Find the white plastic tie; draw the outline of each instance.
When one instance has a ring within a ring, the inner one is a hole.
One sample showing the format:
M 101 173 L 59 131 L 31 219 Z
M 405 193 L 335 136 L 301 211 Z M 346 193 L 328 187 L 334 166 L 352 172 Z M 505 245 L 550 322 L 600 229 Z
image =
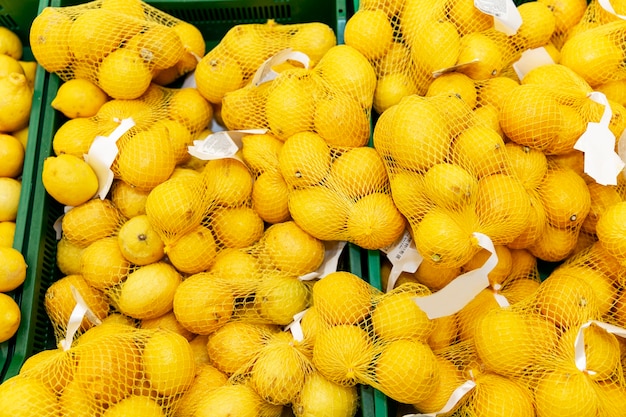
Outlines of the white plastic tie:
M 298 277 L 299 280 L 304 281 L 308 281 L 319 278 L 321 279 L 329 274 L 337 271 L 340 256 L 347 242 L 345 241 L 324 241 L 325 249 L 324 260 L 317 270 Z
M 247 130 L 241 130 L 221 131 L 209 134 L 206 138 L 199 140 L 194 140 L 194 145 L 188 147 L 188 153 L 197 158 L 203 160 L 212 160 L 230 158 L 239 159 L 236 155 L 238 151 L 242 148 L 242 138 L 247 135 L 254 134 L 265 134 L 268 129 L 249 129 Z
M 521 81 L 532 69 L 545 65 L 554 64 L 554 61 L 548 51 L 543 47 L 537 47 L 539 48 L 528 49 L 522 52 L 520 59 L 512 64 L 513 68 Z
M 483 13 L 493 16 L 494 20 L 494 28 L 499 31 L 509 36 L 516 34 L 522 23 L 522 18 L 513 0 L 474 0 L 474 6 Z
M 490 285 L 488 274 L 494 269 L 498 262 L 498 258 L 492 241 L 488 236 L 474 231 L 473 236 L 477 238 L 479 246 L 489 251 L 491 254 L 484 264 L 475 270 L 469 271 L 457 277 L 442 289 L 430 295 L 422 297 L 414 297 L 413 300 L 427 315 L 431 319 L 442 317 L 449 316 L 459 311 L 473 299 L 483 290 Z
M 476 384 L 473 380 L 467 380 L 461 385 L 455 389 L 444 406 L 440 411 L 432 413 L 422 414 L 410 414 L 402 416 L 404 417 L 435 417 L 438 415 L 447 413 L 453 410 L 459 402 L 462 399 L 471 391 L 475 388 Z
M 131 128 L 136 125 L 134 120 L 130 117 L 121 120 L 115 119 L 119 126 L 108 136 L 96 136 L 89 149 L 88 154 L 84 155 L 84 159 L 93 169 L 98 179 L 99 188 L 97 194 L 100 199 L 105 199 L 111 187 L 114 177 L 111 167 L 119 151 L 116 142 Z
M 591 375 L 595 374 L 595 371 L 587 369 L 587 362 L 584 339 L 584 329 L 589 327 L 594 324 L 610 333 L 623 338 L 626 338 L 626 329 L 608 323 L 592 320 L 581 325 L 574 343 L 575 355 L 575 363 L 577 368 L 582 372 L 586 372 Z
M 285 331 L 290 331 L 293 337 L 296 341 L 300 342 L 304 340 L 304 336 L 303 331 L 301 325 L 301 321 L 305 315 L 308 310 L 308 308 L 298 313 L 293 316 L 293 321 L 284 328 Z
M 598 184 L 605 185 L 617 185 L 617 177 L 625 166 L 624 162 L 615 151 L 615 136 L 611 131 L 609 127 L 612 113 L 608 100 L 603 93 L 594 91 L 587 95 L 591 100 L 604 106 L 603 114 L 599 122 L 589 122 L 586 130 L 579 138 L 573 148 L 584 152 L 584 172 L 594 179 Z
M 83 320 L 85 317 L 92 323 L 99 326 L 101 323 L 100 319 L 91 311 L 78 291 L 74 286 L 70 286 L 71 291 L 76 304 L 71 314 L 67 324 L 65 339 L 60 342 L 62 349 L 66 351 L 70 349 L 75 335 L 81 325 Z
M 298 51 L 294 51 L 290 48 L 287 48 L 277 53 L 263 62 L 256 72 L 252 80 L 252 85 L 256 86 L 274 79 L 280 74 L 273 70 L 274 66 L 279 65 L 290 60 L 293 61 L 300 62 L 307 70 L 310 65 L 310 58 L 305 53 Z
M 401 237 L 391 245 L 380 250 L 386 254 L 392 266 L 388 279 L 386 290 L 388 292 L 394 288 L 397 281 L 402 272 L 415 273 L 424 259 L 417 250 L 413 238 L 406 228 Z

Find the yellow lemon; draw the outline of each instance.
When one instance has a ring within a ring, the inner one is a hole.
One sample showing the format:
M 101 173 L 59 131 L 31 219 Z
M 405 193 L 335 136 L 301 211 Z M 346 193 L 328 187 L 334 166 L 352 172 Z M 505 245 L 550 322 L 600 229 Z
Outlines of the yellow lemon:
M 294 414 L 298 417 L 318 416 L 323 417 L 348 417 L 354 415 L 358 406 L 357 391 L 356 387 L 347 387 L 336 384 L 327 379 L 320 372 L 314 372 L 307 375 L 305 382 L 293 406 Z
M 349 240 L 361 247 L 372 250 L 384 248 L 395 242 L 400 236 L 406 227 L 406 223 L 405 219 L 396 207 L 390 194 L 386 193 L 376 192 L 358 199 L 350 209 L 348 216 L 346 227 L 346 233 Z
M 331 177 L 331 183 L 330 188 L 335 189 L 351 199 L 358 199 L 369 194 L 383 191 L 388 182 L 388 178 L 386 168 L 382 159 L 375 149 L 368 147 L 356 147 L 343 153 L 337 158 L 333 160 L 330 173 Z
M 379 9 L 367 10 L 369 9 L 359 9 L 346 23 L 344 34 L 345 44 L 353 47 L 365 56 L 370 61 L 375 60 L 385 54 L 390 47 L 393 41 L 393 29 L 386 12 Z
M 89 80 L 81 79 L 72 79 L 63 83 L 59 88 L 51 104 L 54 109 L 59 111 L 69 118 L 86 117 L 94 116 L 100 108 L 108 99 L 107 95 L 96 85 Z
M 239 160 L 228 158 L 217 160 L 210 160 L 204 167 L 202 174 L 202 179 L 204 184 L 207 188 L 208 196 L 213 200 L 213 204 L 225 207 L 237 207 L 249 201 L 251 196 L 253 184 L 253 178 L 251 173 L 244 163 Z
M 159 404 L 154 399 L 149 396 L 132 395 L 123 399 L 106 410 L 102 415 L 104 417 L 138 417 L 142 416 L 149 417 L 164 417 L 165 413 Z
M 0 177 L 7 177 L 16 178 L 21 174 L 24 162 L 25 149 L 17 138 L 11 135 L 5 134 L 0 134 L 0 167 Z
M 541 376 L 535 389 L 535 405 L 537 412 L 546 417 L 589 417 L 597 415 L 599 405 L 596 390 L 590 377 L 574 368 L 575 369 L 557 369 L 551 372 L 546 372 Z
M 145 214 L 145 206 L 149 191 L 142 191 L 118 179 L 113 181 L 110 198 L 113 203 L 119 210 L 123 216 L 129 219 L 138 215 Z
M 211 218 L 211 227 L 215 234 L 217 241 L 222 245 L 229 248 L 242 248 L 250 246 L 256 242 L 263 236 L 264 228 L 264 223 L 262 218 L 257 214 L 255 210 L 249 207 L 237 207 L 235 208 L 222 208 L 213 212 Z
M 347 237 L 346 233 L 347 221 L 351 207 L 353 203 L 342 195 L 330 188 L 323 186 L 314 186 L 295 190 L 289 192 L 288 203 L 288 212 L 293 220 L 305 231 L 315 237 L 322 240 L 342 240 Z
M 225 95 L 242 87 L 244 82 L 244 78 L 241 66 L 233 59 L 219 56 L 219 51 L 214 52 L 210 52 L 203 57 L 197 65 L 195 73 L 195 77 L 198 91 L 211 103 L 220 103 Z
M 21 190 L 21 181 L 7 177 L 0 177 L 0 221 L 15 221 L 18 213 Z
M 135 99 L 141 96 L 148 88 L 152 79 L 151 70 L 138 53 L 134 51 L 124 48 L 113 51 L 105 57 L 99 67 L 98 74 L 98 86 L 111 97 L 117 99 Z
M 63 234 L 69 241 L 82 247 L 86 247 L 100 238 L 111 236 L 116 233 L 123 222 L 122 215 L 109 200 L 93 199 L 72 209 L 63 216 L 62 223 Z
M 263 237 L 263 245 L 264 251 L 268 254 L 272 264 L 282 271 L 298 276 L 315 271 L 323 262 L 325 253 L 324 244 L 318 239 L 310 235 L 303 230 L 293 221 L 287 221 L 287 222 L 275 224 L 267 228 Z
M 125 48 L 138 52 L 140 56 L 156 70 L 168 68 L 173 66 L 183 57 L 184 51 L 182 41 L 171 27 L 159 24 L 154 24 L 146 27 L 144 30 L 136 34 L 126 42 Z
M 50 72 L 54 72 L 63 70 L 70 64 L 72 57 L 70 50 L 70 40 L 69 36 L 72 25 L 72 20 L 69 16 L 56 8 L 50 7 L 46 7 L 33 21 L 29 34 L 30 45 L 34 56 L 41 66 Z
M 482 80 L 497 76 L 499 75 L 504 65 L 502 52 L 496 42 L 483 33 L 478 32 L 474 32 L 462 37 L 458 58 L 457 56 L 457 64 L 468 64 L 456 70 L 467 75 L 474 80 Z
M 209 228 L 201 225 L 182 235 L 177 237 L 175 241 L 168 244 L 166 251 L 169 261 L 181 272 L 192 274 L 201 272 L 207 270 L 214 264 L 218 248 L 213 234 Z
M 17 375 L 3 382 L 0 388 L 0 405 L 2 410 L 0 415 L 4 417 L 22 415 L 41 415 L 41 413 L 50 413 L 53 415 L 60 415 L 60 408 L 55 395 L 44 383 L 35 378 Z
M 322 181 L 329 172 L 331 164 L 331 149 L 322 137 L 312 132 L 301 132 L 290 137 L 286 140 L 279 155 L 279 163 L 280 171 L 289 187 L 309 186 L 314 185 Z
M 273 224 L 288 220 L 290 216 L 289 205 L 289 189 L 281 174 L 275 171 L 269 171 L 263 173 L 255 179 L 252 192 L 252 207 L 265 222 Z
M 45 189 L 54 199 L 62 204 L 73 207 L 81 205 L 94 197 L 99 187 L 98 179 L 92 167 L 81 158 L 70 154 L 61 154 L 57 156 L 50 156 L 44 160 L 42 175 L 42 179 Z
M 15 221 L 2 221 L 0 224 L 0 247 L 12 247 L 14 242 L 15 233 L 16 225 Z
M 118 241 L 120 249 L 125 258 L 136 265 L 146 265 L 160 260 L 164 255 L 164 243 L 152 226 L 149 221 L 146 214 L 135 216 L 123 224 L 118 233 Z
M 0 343 L 7 341 L 17 332 L 21 321 L 21 315 L 20 308 L 13 298 L 6 294 L 0 292 L 0 306 L 2 307 L 0 317 Z
M 52 145 L 55 155 L 66 154 L 70 154 L 83 159 L 83 155 L 87 154 L 92 143 L 95 137 L 103 133 L 100 129 L 99 123 L 92 118 L 77 118 L 75 119 L 70 119 L 63 123 L 55 132 L 52 141 Z
M 100 290 L 106 290 L 121 282 L 131 270 L 131 264 L 124 256 L 118 243 L 118 239 L 114 236 L 102 238 L 92 243 L 81 253 L 80 266 L 80 273 L 87 282 L 92 286 Z
M 315 283 L 312 290 L 313 302 L 317 312 L 322 319 L 329 324 L 357 324 L 369 314 L 371 307 L 372 292 L 368 284 L 356 275 L 346 272 L 339 271 L 328 275 Z M 341 290 L 347 297 L 336 297 L 332 295 Z

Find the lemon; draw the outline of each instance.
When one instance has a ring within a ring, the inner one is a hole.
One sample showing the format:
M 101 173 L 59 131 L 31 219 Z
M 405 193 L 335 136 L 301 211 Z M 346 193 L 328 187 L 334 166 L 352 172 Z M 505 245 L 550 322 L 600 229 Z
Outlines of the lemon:
M 406 226 L 406 220 L 396 207 L 390 194 L 386 193 L 376 192 L 358 199 L 351 208 L 348 217 L 346 225 L 346 233 L 350 241 L 365 249 L 374 250 L 384 248 L 392 244 L 400 237 Z
M 235 384 L 221 386 L 209 392 L 200 402 L 197 406 L 194 416 L 199 417 L 226 417 L 230 416 L 249 417 L 254 417 L 259 416 L 261 405 L 263 401 L 254 390 L 247 385 Z
M 100 7 L 103 9 L 112 11 L 118 13 L 122 13 L 126 15 L 131 16 L 138 19 L 145 19 L 146 17 L 143 6 L 140 0 L 133 0 L 129 1 L 123 0 L 103 0 Z
M 12 99 L 0 101 L 0 131 L 7 132 L 11 132 L 19 130 L 27 126 L 29 121 L 32 104 L 32 99 L 33 93 L 23 73 L 12 72 L 8 76 L 0 78 L 0 94 L 4 97 L 9 97 Z
M 270 134 L 263 134 L 259 135 L 245 135 L 242 139 L 242 157 L 247 166 L 256 174 L 260 174 L 269 171 L 278 169 L 279 163 L 279 155 L 283 145 L 283 141 Z
M 423 183 L 424 191 L 432 201 L 441 207 L 453 210 L 463 207 L 467 207 L 475 200 L 478 188 L 478 181 L 475 176 L 459 165 L 448 163 L 439 163 L 431 167 L 426 173 L 423 178 Z
M 60 271 L 65 275 L 80 274 L 80 265 L 82 253 L 86 249 L 70 242 L 67 238 L 62 237 L 57 243 L 56 254 L 56 264 Z
M 26 359 L 20 369 L 19 374 L 40 379 L 55 392 L 59 393 L 65 390 L 72 378 L 73 374 L 71 359 L 71 355 L 59 348 L 57 349 L 47 349 L 34 354 Z
M 210 361 L 207 349 L 208 335 L 194 335 L 189 343 L 193 351 L 196 365 L 196 375 L 198 376 L 202 373 L 202 369 L 205 365 L 209 365 Z M 215 368 L 216 371 L 221 372 Z
M 252 207 L 265 222 L 272 224 L 286 221 L 290 218 L 289 203 L 289 189 L 281 174 L 275 171 L 269 171 L 263 173 L 257 177 L 253 185 L 252 196 Z
M 160 237 L 149 222 L 147 215 L 144 214 L 135 216 L 123 224 L 118 233 L 118 241 L 120 249 L 125 258 L 135 265 L 146 265 L 160 260 L 164 255 L 164 244 Z
M 0 247 L 0 258 L 1 262 L 0 273 L 0 292 L 8 292 L 13 290 L 20 286 L 24 281 L 26 277 L 26 271 L 27 267 L 23 254 L 16 249 L 11 247 Z
M 56 8 L 50 7 L 46 7 L 33 21 L 29 34 L 29 39 L 33 55 L 40 65 L 50 72 L 60 71 L 66 68 L 72 60 L 69 35 L 72 24 L 71 17 Z
M 196 334 L 210 334 L 224 325 L 233 316 L 235 305 L 235 298 L 227 283 L 228 281 L 213 273 L 207 272 L 203 272 L 187 277 L 178 287 L 175 292 L 173 309 L 177 319 L 184 327 Z
M 498 133 L 489 127 L 480 125 L 475 125 L 465 130 L 457 136 L 453 144 L 451 155 L 451 160 L 479 178 L 492 174 L 503 172 L 506 166 L 506 153 L 504 141 Z
M 293 220 L 305 231 L 315 237 L 322 240 L 345 240 L 347 236 L 346 233 L 347 221 L 352 203 L 349 199 L 332 189 L 324 186 L 315 186 L 311 187 L 294 190 L 289 193 L 288 210 Z
M 330 146 L 339 147 L 359 147 L 363 146 L 368 142 L 370 134 L 370 119 L 368 109 L 364 109 L 356 99 L 347 95 L 341 94 L 338 94 L 316 100 L 314 121 L 314 130 L 327 141 Z
M 202 174 L 202 180 L 214 205 L 218 205 L 226 207 L 234 207 L 239 206 L 250 200 L 253 184 L 253 179 L 252 175 L 246 166 L 239 160 L 231 158 L 223 158 L 225 159 L 211 160 L 205 165 Z
M 174 66 L 182 57 L 184 53 L 183 45 L 181 40 L 172 28 L 159 24 L 155 24 L 146 27 L 143 31 L 139 32 L 127 41 L 125 48 L 136 52 L 148 63 L 156 70 L 168 68 Z
M 21 181 L 7 177 L 0 177 L 0 221 L 15 221 L 17 217 L 21 190 Z
M 155 400 L 148 396 L 132 395 L 123 399 L 106 410 L 101 416 L 106 417 L 165 417 L 165 413 L 159 404 Z
M 393 29 L 386 12 L 379 9 L 372 10 L 360 9 L 346 22 L 346 26 L 344 30 L 344 36 L 345 44 L 354 47 L 370 61 L 375 60 L 385 54 L 390 47 L 393 41 Z
M 542 181 L 538 189 L 540 200 L 545 209 L 548 221 L 553 225 L 559 227 L 575 227 L 582 224 L 590 211 L 591 203 L 591 198 L 589 190 L 585 183 L 584 179 L 573 170 L 568 168 L 560 169 L 549 169 L 544 176 Z
M 130 273 L 120 287 L 119 293 L 114 298 L 121 312 L 136 319 L 149 319 L 161 316 L 172 310 L 174 295 L 178 286 L 182 281 L 182 277 L 175 268 L 165 262 L 157 262 L 152 264 L 142 266 Z
M 0 54 L 0 76 L 4 78 L 8 76 L 9 74 L 14 73 L 25 75 L 23 69 L 19 63 L 19 61 L 7 55 Z
M 214 389 L 227 384 L 228 378 L 225 374 L 213 366 L 207 363 L 196 366 L 196 376 L 192 385 L 179 400 L 176 407 L 176 414 L 181 417 L 191 417 L 195 411 L 197 406 L 205 396 L 209 392 Z M 201 348 L 206 351 L 206 342 Z M 207 337 L 201 337 L 206 340 Z
M 145 206 L 149 191 L 143 191 L 131 186 L 120 180 L 114 180 L 111 192 L 110 198 L 113 203 L 119 210 L 123 216 L 129 219 L 138 215 L 145 214 Z
M 524 47 L 529 49 L 541 47 L 549 42 L 556 28 L 556 18 L 552 8 L 548 4 L 538 1 L 531 4 L 519 4 L 518 10 L 522 20 L 522 23 L 513 37 L 514 41 L 519 41 Z
M 196 66 L 195 77 L 198 91 L 211 103 L 220 103 L 226 93 L 237 90 L 243 86 L 244 80 L 243 72 L 241 66 L 233 59 L 219 56 L 219 52 L 216 49 L 214 53 L 210 52 L 205 55 Z
M 64 332 L 71 314 L 76 304 L 71 288 L 74 287 L 82 297 L 89 308 L 99 319 L 103 319 L 107 314 L 109 310 L 109 305 L 108 301 L 102 292 L 89 285 L 81 275 L 68 275 L 54 282 L 45 292 L 44 305 L 46 312 L 56 329 L 60 329 Z M 94 325 L 85 318 L 81 324 L 81 329 L 85 330 Z
M 168 179 L 176 166 L 176 156 L 168 135 L 167 129 L 163 126 L 152 125 L 153 127 L 138 132 L 119 145 L 120 149 L 113 168 L 119 172 L 120 179 L 142 190 L 150 190 Z
M 87 154 L 92 143 L 96 136 L 102 133 L 99 128 L 99 123 L 92 118 L 78 118 L 74 119 L 70 119 L 63 123 L 55 132 L 52 141 L 52 145 L 55 155 L 70 154 L 83 159 L 83 155 Z
M 261 303 L 260 314 L 272 324 L 286 325 L 292 322 L 294 315 L 304 310 L 309 306 L 310 296 L 309 286 L 302 281 L 293 276 L 277 275 L 275 277 L 267 278 L 262 281 L 256 290 L 255 296 Z
M 569 369 L 557 369 L 551 372 L 547 372 L 540 376 L 539 380 L 535 389 L 535 408 L 540 415 L 548 417 L 572 417 L 576 416 L 583 417 L 589 417 L 597 415 L 599 406 L 595 387 L 590 377 L 576 369 Z
M 371 339 L 366 331 L 362 328 L 354 325 L 344 324 L 339 324 L 322 329 L 317 335 L 313 350 L 313 364 L 319 372 L 332 382 L 344 386 L 352 386 L 361 381 L 366 381 L 366 377 L 371 373 L 370 368 L 374 353 Z
M 15 234 L 16 225 L 15 221 L 2 221 L 0 224 L 0 247 L 6 247 L 8 248 L 13 246 Z
M 461 64 L 470 63 L 467 65 L 457 70 L 463 73 L 475 80 L 482 80 L 497 76 L 499 75 L 504 65 L 503 59 L 503 55 L 497 43 L 486 35 L 478 32 L 468 34 L 461 39 L 459 54 L 457 58 L 457 64 Z M 472 61 L 477 60 L 477 62 Z
M 279 155 L 279 163 L 280 171 L 289 187 L 308 186 L 315 185 L 323 180 L 329 172 L 331 163 L 331 152 L 329 146 L 321 136 L 311 132 L 301 132 L 290 137 L 286 140 Z
M 0 134 L 0 168 L 0 177 L 8 177 L 15 178 L 19 176 L 22 172 L 23 165 L 24 161 L 25 149 L 17 138 L 8 134 Z
M 29 130 L 29 126 L 28 125 L 18 130 L 11 133 L 11 135 L 18 139 L 24 149 L 27 149 L 28 139 Z
M 124 48 L 113 51 L 105 57 L 99 67 L 98 74 L 98 84 L 103 91 L 113 98 L 118 99 L 135 99 L 142 95 L 148 88 L 152 79 L 151 70 L 138 53 Z
M 0 416 L 5 417 L 21 415 L 42 415 L 42 413 L 49 413 L 53 415 L 60 415 L 60 409 L 55 394 L 44 383 L 37 379 L 20 375 L 18 375 L 5 380 L 0 387 Z
M 257 214 L 255 210 L 249 207 L 236 207 L 219 209 L 213 212 L 211 218 L 211 225 L 217 240 L 221 245 L 231 248 L 242 248 L 250 246 L 256 242 L 263 236 L 264 228 L 264 223 L 262 218 Z
M 246 322 L 232 321 L 217 330 L 208 337 L 206 348 L 213 364 L 220 370 L 226 374 L 230 375 L 240 370 L 251 361 L 265 344 L 268 332 L 265 327 Z
M 153 333 L 146 342 L 142 355 L 144 371 L 151 387 L 162 395 L 170 396 L 184 393 L 192 385 L 195 374 L 195 366 L 193 352 L 188 342 L 183 336 L 167 330 L 160 330 Z
M 195 336 L 192 332 L 182 326 L 177 320 L 175 315 L 173 311 L 169 311 L 161 316 L 149 319 L 142 319 L 140 324 L 140 328 L 145 329 L 159 329 L 168 330 L 178 334 L 182 336 L 190 342 Z
M 439 374 L 439 382 L 436 386 L 435 390 L 431 396 L 425 399 L 413 404 L 418 411 L 425 413 L 433 413 L 437 412 L 443 408 L 450 397 L 453 391 L 463 383 L 462 374 L 459 368 L 450 360 L 441 356 L 437 356 L 436 359 L 438 364 Z
M 99 109 L 108 99 L 107 95 L 96 85 L 89 81 L 84 79 L 71 79 L 62 84 L 59 88 L 51 104 L 54 109 L 59 111 L 69 118 L 86 117 L 90 117 L 95 115 Z
M 501 416 L 503 404 L 506 404 L 506 414 L 524 417 L 532 417 L 535 413 L 530 391 L 522 387 L 512 380 L 496 374 L 483 373 L 476 376 L 476 389 L 472 399 L 472 407 L 478 415 L 489 417 Z
M 439 373 L 438 364 L 432 351 L 427 344 L 411 340 L 401 339 L 391 342 L 385 346 L 376 362 L 375 375 L 376 383 L 380 390 L 390 397 L 403 403 L 416 403 L 430 397 L 439 381 Z
M 0 27 L 0 54 L 8 55 L 13 58 L 18 60 L 22 58 L 23 48 L 22 42 L 17 34 L 6 27 Z
M 388 183 L 388 178 L 386 168 L 384 162 L 376 150 L 370 147 L 356 147 L 341 154 L 338 158 L 334 159 L 331 168 L 331 183 L 330 188 L 339 191 L 351 199 L 358 199 L 364 196 L 377 192 L 384 191 Z
M 454 72 L 450 73 L 444 74 L 434 79 L 432 83 L 430 84 L 426 93 L 426 96 L 435 96 L 439 94 L 454 94 L 460 96 L 467 105 L 472 109 L 475 107 L 477 99 L 477 93 L 474 80 L 462 73 Z
M 313 303 L 319 316 L 326 322 L 330 324 L 357 324 L 369 314 L 371 307 L 371 289 L 367 283 L 357 276 L 351 273 L 338 271 L 330 274 L 315 283 L 312 290 Z M 341 291 L 346 297 L 335 297 L 336 292 Z
M 195 69 L 198 63 L 198 59 L 204 56 L 206 51 L 206 44 L 202 34 L 198 28 L 191 24 L 183 21 L 180 21 L 172 27 L 181 40 L 185 49 L 185 53 L 181 59 L 177 62 L 176 67 L 179 74 L 185 74 Z
M 275 224 L 267 228 L 263 238 L 263 246 L 264 250 L 268 255 L 271 263 L 283 272 L 297 276 L 316 271 L 324 260 L 325 250 L 323 242 L 305 232 L 293 221 L 287 221 L 287 222 Z
M 319 372 L 313 372 L 308 375 L 298 397 L 293 405 L 294 415 L 297 417 L 346 417 L 353 416 L 356 412 L 358 404 L 358 395 L 356 387 L 348 387 L 339 385 L 332 382 L 326 378 Z
M 50 156 L 44 160 L 42 175 L 42 179 L 45 189 L 54 199 L 62 204 L 74 207 L 82 204 L 93 198 L 99 188 L 98 179 L 93 169 L 82 159 L 76 156 L 69 154 L 61 154 L 57 156 Z
M 193 274 L 205 271 L 211 267 L 214 263 L 218 249 L 214 236 L 209 228 L 202 225 L 200 225 L 181 236 L 167 246 L 166 251 L 169 261 L 181 272 Z
M 281 72 L 269 88 L 265 108 L 266 116 L 270 131 L 279 138 L 284 140 L 296 133 L 310 131 L 314 120 L 315 99 L 318 86 L 318 81 L 310 70 L 302 68 L 295 68 Z
M 373 109 L 380 114 L 392 106 L 399 103 L 402 98 L 410 95 L 419 93 L 420 91 L 411 75 L 403 72 L 392 72 L 394 73 L 383 74 L 377 79 L 376 86 L 373 98 Z M 425 88 L 423 93 L 425 93 Z
M 111 236 L 115 234 L 124 221 L 120 213 L 110 200 L 92 199 L 83 204 L 75 207 L 64 215 L 62 221 L 62 228 L 63 234 L 69 241 L 82 247 L 86 247 L 100 238 Z
M 310 22 L 310 23 L 299 25 L 297 32 L 290 37 L 289 41 L 289 45 L 293 50 L 305 52 L 315 65 L 331 47 L 335 46 L 337 42 L 336 36 L 333 30 L 326 24 L 319 22 Z
M 626 212 L 626 202 L 619 202 L 607 208 L 600 216 L 596 225 L 596 232 L 599 240 L 604 249 L 615 258 L 623 265 L 626 261 L 626 250 L 624 237 L 626 234 L 626 229 L 623 223 L 620 219 L 624 212 Z
M 192 136 L 196 135 L 208 127 L 213 116 L 213 106 L 201 95 L 197 89 L 193 88 L 184 88 L 175 90 L 175 93 L 171 96 L 167 102 L 167 111 L 168 117 L 183 124 L 190 132 Z
M 233 249 L 225 248 L 219 252 L 215 258 L 215 263 L 211 266 L 210 271 L 219 276 L 226 277 L 230 286 L 237 295 L 245 295 L 249 294 L 250 290 L 256 288 L 262 277 L 259 260 L 256 255 L 251 253 L 245 249 Z
M 13 298 L 6 294 L 0 292 L 0 304 L 2 313 L 0 315 L 0 343 L 7 341 L 16 333 L 19 327 L 21 319 L 21 315 L 20 308 Z
M 429 39 L 425 40 L 418 36 L 415 37 L 409 36 L 409 43 L 411 46 L 411 56 L 416 66 L 422 71 L 430 75 L 435 71 L 450 67 L 456 64 L 460 48 L 460 36 L 458 31 L 453 22 L 441 19 L 418 22 L 411 23 L 425 33 L 430 33 Z

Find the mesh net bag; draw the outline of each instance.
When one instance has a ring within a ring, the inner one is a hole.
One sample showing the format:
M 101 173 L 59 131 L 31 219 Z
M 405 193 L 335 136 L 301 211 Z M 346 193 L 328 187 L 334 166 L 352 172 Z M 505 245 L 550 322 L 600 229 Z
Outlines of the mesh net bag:
M 125 219 L 118 209 L 108 200 L 93 199 L 73 208 L 62 217 L 61 226 L 63 237 L 73 244 L 85 248 L 99 239 L 116 235 L 119 229 L 125 221 Z
M 36 59 L 47 71 L 57 73 L 63 80 L 82 78 L 92 81 L 111 97 L 121 99 L 134 99 L 144 93 L 159 70 L 174 68 L 178 65 L 177 71 L 188 71 L 193 68 L 194 60 L 189 61 L 188 53 L 203 54 L 204 48 L 199 31 L 191 25 L 183 22 L 139 0 L 124 3 L 108 0 L 97 0 L 80 5 L 63 7 L 49 7 L 36 17 L 30 34 L 33 51 Z M 194 45 L 188 45 L 193 38 Z
M 302 132 L 313 132 L 319 134 L 332 146 L 349 147 L 363 146 L 368 142 L 370 133 L 370 115 L 376 79 L 372 66 L 357 50 L 346 45 L 337 45 L 327 50 L 318 63 L 311 69 L 289 64 L 274 79 L 260 83 L 252 82 L 225 95 L 222 103 L 221 116 L 227 128 L 231 130 L 248 129 L 268 129 L 270 133 L 283 141 L 294 134 Z
M 328 146 L 321 136 L 311 132 L 304 132 L 293 135 L 286 140 L 280 154 L 279 161 L 280 170 L 289 190 L 288 205 L 291 216 L 296 223 L 306 231 L 321 240 L 339 240 L 348 241 L 367 249 L 379 249 L 389 246 L 397 240 L 405 229 L 406 221 L 394 204 L 384 163 L 379 154 L 372 147 L 340 148 Z
M 290 24 L 284 25 L 270 20 L 264 24 L 241 24 L 233 26 L 223 37 L 218 45 L 206 54 L 199 63 L 195 76 L 199 91 L 212 103 L 219 104 L 226 93 L 236 90 L 249 83 L 259 67 L 269 58 L 279 52 L 288 48 L 305 54 L 316 64 L 328 49 L 336 45 L 336 37 L 332 29 L 325 24 L 317 22 L 309 23 Z
M 539 2 L 518 5 L 518 10 L 522 18 L 522 24 L 515 34 L 508 36 L 494 27 L 494 17 L 479 11 L 471 0 L 430 0 L 427 5 L 420 1 L 408 0 L 399 2 L 381 4 L 374 2 L 361 2 L 359 10 L 347 21 L 344 37 L 346 44 L 354 47 L 370 60 L 376 70 L 377 84 L 373 108 L 380 114 L 403 97 L 414 94 L 424 95 L 431 84 L 441 72 L 453 70 L 465 74 L 475 80 L 483 80 L 509 72 L 513 62 L 517 61 L 525 50 L 547 45 L 556 29 L 555 16 L 545 3 Z
M 567 39 L 561 48 L 560 63 L 571 68 L 580 75 L 593 87 L 614 80 L 620 80 L 625 78 L 625 74 L 621 64 L 624 54 L 619 45 L 623 44 L 626 25 L 624 21 L 614 16 L 615 20 L 578 31 Z
M 527 228 L 531 209 L 529 193 L 512 170 L 502 137 L 478 118 L 464 101 L 454 94 L 440 94 L 432 97 L 408 96 L 380 116 L 374 131 L 374 146 L 383 159 L 389 175 L 392 196 L 396 205 L 411 226 L 417 249 L 427 261 L 439 267 L 460 267 L 471 259 L 479 248 L 472 233 L 479 232 L 489 236 L 494 244 L 508 244 Z

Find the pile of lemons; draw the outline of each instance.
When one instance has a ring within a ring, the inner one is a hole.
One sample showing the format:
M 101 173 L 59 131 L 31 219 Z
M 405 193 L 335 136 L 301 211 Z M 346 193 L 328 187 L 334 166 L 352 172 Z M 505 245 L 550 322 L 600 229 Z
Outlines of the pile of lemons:
M 8 293 L 18 288 L 24 282 L 26 274 L 26 265 L 23 255 L 13 247 L 21 190 L 21 179 L 28 136 L 28 128 L 32 99 L 36 62 L 22 60 L 23 48 L 22 42 L 16 34 L 4 27 L 0 27 L 0 94 L 3 98 L 0 108 L 0 176 L 0 312 L 0 343 L 8 340 L 16 333 L 20 323 L 20 308 Z

